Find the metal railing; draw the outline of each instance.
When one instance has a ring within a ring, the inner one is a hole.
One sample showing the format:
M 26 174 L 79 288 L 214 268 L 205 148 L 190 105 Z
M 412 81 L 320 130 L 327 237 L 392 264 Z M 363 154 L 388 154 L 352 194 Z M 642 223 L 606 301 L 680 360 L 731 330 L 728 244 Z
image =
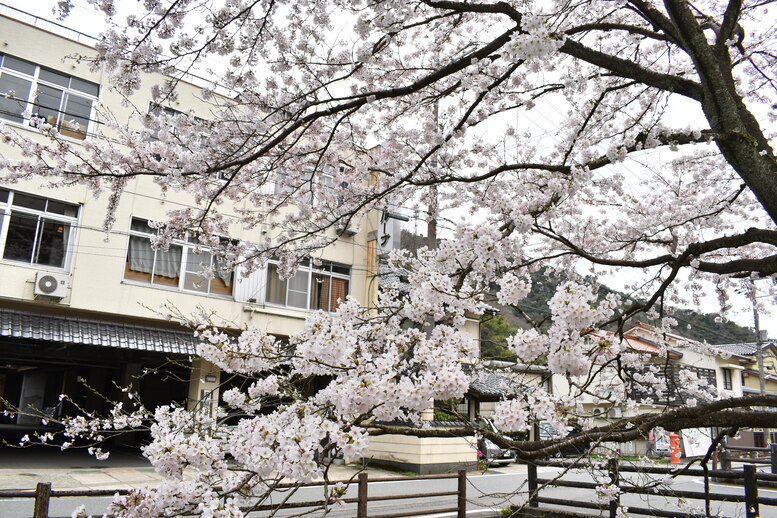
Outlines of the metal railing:
M 398 518 L 445 513 L 456 513 L 457 518 L 466 518 L 466 489 L 467 483 L 466 470 L 460 470 L 455 474 L 433 475 L 410 477 L 383 477 L 377 480 L 381 482 L 392 482 L 414 480 L 457 479 L 457 487 L 453 490 L 422 493 L 369 496 L 369 483 L 368 474 L 364 472 L 359 474 L 356 482 L 357 494 L 356 498 L 343 498 L 338 501 L 347 504 L 356 504 L 356 518 Z M 14 498 L 27 498 L 34 499 L 32 518 L 53 518 L 49 515 L 51 498 L 68 498 L 77 497 L 90 498 L 129 494 L 131 490 L 127 489 L 79 490 L 53 490 L 50 483 L 38 483 L 35 490 L 0 490 L 0 500 Z M 369 514 L 369 503 L 386 501 L 424 499 L 447 496 L 456 496 L 456 505 L 443 508 L 425 508 L 387 514 Z M 320 508 L 332 503 L 326 500 L 286 502 L 279 504 L 257 505 L 243 508 L 244 512 L 274 511 L 284 509 Z M 340 482 L 347 485 L 352 484 L 354 480 L 329 481 L 330 486 Z M 298 487 L 319 487 L 324 483 L 310 483 Z M 283 488 L 293 487 L 293 484 L 281 484 Z

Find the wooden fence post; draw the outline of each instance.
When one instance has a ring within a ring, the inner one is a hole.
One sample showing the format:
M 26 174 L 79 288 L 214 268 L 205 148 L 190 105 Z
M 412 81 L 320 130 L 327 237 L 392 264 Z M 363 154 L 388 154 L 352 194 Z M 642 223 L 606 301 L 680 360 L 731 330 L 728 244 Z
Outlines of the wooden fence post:
M 538 486 L 537 479 L 537 466 L 530 459 L 527 462 L 528 488 L 529 496 L 529 507 L 538 507 L 538 502 L 536 501 L 537 495 Z
M 721 451 L 719 458 L 721 470 L 728 471 L 732 469 L 729 451 L 725 449 Z
M 611 485 L 615 487 L 619 487 L 619 466 L 617 458 L 608 459 L 608 471 Z M 611 500 L 609 503 L 609 518 L 616 518 L 618 509 L 620 504 L 620 495 L 618 495 L 615 500 Z
M 744 488 L 745 494 L 746 518 L 756 518 L 759 516 L 758 489 L 756 475 L 756 467 L 750 463 L 743 466 L 744 476 Z
M 467 500 L 466 496 L 467 490 L 467 481 L 466 470 L 458 470 L 458 501 L 457 508 L 458 506 L 457 518 L 466 518 L 466 514 Z
M 770 444 L 771 464 L 771 473 L 773 474 L 777 474 L 777 446 L 774 442 Z
M 38 482 L 36 489 L 36 493 L 34 507 L 33 518 L 48 518 L 49 514 L 49 505 L 51 493 L 51 483 L 44 483 Z
M 357 518 L 367 518 L 368 490 L 368 473 L 363 472 L 358 475 L 358 493 L 357 514 Z

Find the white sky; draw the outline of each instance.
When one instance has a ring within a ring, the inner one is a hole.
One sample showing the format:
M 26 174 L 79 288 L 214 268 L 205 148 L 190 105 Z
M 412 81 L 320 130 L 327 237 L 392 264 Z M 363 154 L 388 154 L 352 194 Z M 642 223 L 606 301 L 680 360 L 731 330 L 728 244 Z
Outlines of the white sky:
M 83 0 L 74 0 L 75 6 L 70 16 L 63 21 L 57 23 L 94 37 L 107 27 L 106 18 L 102 13 L 97 12 Z M 558 107 L 537 105 L 522 122 L 539 135 L 552 139 L 557 131 L 557 121 L 561 112 Z M 768 280 L 758 281 L 759 301 L 762 306 L 760 322 L 762 329 L 767 329 L 770 337 L 777 337 L 777 319 L 772 318 L 770 313 L 774 314 L 774 296 L 768 296 L 771 284 Z M 0 3 L 55 22 L 52 10 L 56 2 L 52 0 L 0 0 Z M 730 298 L 735 304 L 735 309 L 728 315 L 730 319 L 741 325 L 752 328 L 753 322 L 752 307 L 747 296 L 734 293 Z M 688 126 L 688 121 L 697 120 L 701 115 L 700 110 L 695 106 L 679 106 L 668 112 L 673 114 L 678 128 Z M 700 307 L 692 308 L 707 313 L 717 313 L 719 309 L 716 298 L 710 295 L 703 300 Z M 608 277 L 607 282 L 613 289 L 622 289 L 623 285 L 631 281 L 629 273 Z M 128 0 L 116 1 L 119 12 L 118 20 L 122 20 L 124 15 L 136 8 L 136 1 Z M 405 225 L 407 230 L 425 232 L 426 228 L 424 221 L 412 221 Z M 452 219 L 456 219 L 455 215 L 450 215 Z M 680 326 L 677 332 L 683 332 Z M 489 132 L 486 126 L 483 131 Z

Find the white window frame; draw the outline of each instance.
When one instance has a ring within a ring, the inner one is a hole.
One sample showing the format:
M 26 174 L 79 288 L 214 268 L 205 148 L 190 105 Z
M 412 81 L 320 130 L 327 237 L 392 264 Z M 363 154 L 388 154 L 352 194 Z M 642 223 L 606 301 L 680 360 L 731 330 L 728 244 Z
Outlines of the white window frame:
M 310 299 L 312 290 L 313 276 L 317 274 L 328 276 L 332 278 L 344 280 L 348 281 L 348 289 L 345 295 L 347 296 L 351 293 L 352 283 L 352 266 L 346 264 L 329 261 L 321 261 L 322 266 L 318 266 L 312 265 L 310 261 L 299 266 L 294 275 L 304 275 L 307 281 L 306 285 L 305 298 L 306 303 L 304 307 L 289 305 L 289 291 L 302 292 L 295 290 L 291 290 L 288 282 L 291 278 L 286 280 L 286 287 L 284 304 L 268 301 L 268 292 L 271 272 L 270 265 L 279 265 L 278 261 L 273 260 L 269 260 L 267 267 L 263 268 L 264 277 L 264 281 L 261 285 L 261 297 L 265 305 L 275 307 L 280 307 L 304 311 L 317 311 L 321 308 L 311 309 Z M 332 271 L 333 267 L 348 268 L 349 272 L 348 275 Z M 324 265 L 329 265 L 329 271 L 323 268 Z M 331 299 L 332 294 L 330 291 L 330 306 L 333 301 Z
M 21 192 L 17 194 L 45 200 L 44 210 L 40 210 L 14 205 L 14 198 L 17 192 L 6 188 L 1 189 L 8 192 L 8 197 L 6 201 L 0 200 L 0 263 L 30 267 L 41 270 L 61 272 L 70 272 L 74 255 L 78 224 L 81 208 L 78 204 L 56 200 L 51 198 Z M 42 220 L 58 222 L 69 225 L 65 255 L 62 267 L 38 263 L 34 261 L 40 252 L 38 246 Z M 31 258 L 29 262 L 15 259 L 8 259 L 4 258 L 10 219 L 13 214 L 22 214 L 29 217 L 37 218 L 35 234 L 33 238 L 33 247 L 31 253 Z M 49 202 L 60 203 L 74 207 L 77 215 L 73 217 L 46 210 Z
M 174 290 L 189 294 L 227 299 L 234 299 L 236 273 L 233 268 L 230 294 L 211 291 L 210 282 L 207 291 L 189 289 L 185 287 L 187 274 L 200 275 L 188 270 L 187 266 L 190 255 L 194 257 L 202 257 L 202 254 L 195 253 L 195 247 L 205 253 L 210 253 L 210 248 L 191 242 L 188 233 L 184 239 L 176 239 L 171 242 L 171 246 L 181 246 L 182 252 L 177 285 L 161 283 L 154 283 L 153 279 L 155 275 L 157 250 L 152 248 L 154 255 L 149 280 L 145 281 L 138 279 L 126 278 L 123 273 L 123 281 L 127 283 L 156 288 Z M 146 223 L 150 220 L 133 216 L 130 221 L 126 251 L 129 255 L 130 237 L 136 237 L 150 240 L 155 232 L 149 227 L 148 233 L 132 229 L 133 220 Z M 211 254 L 211 265 L 215 259 Z M 125 255 L 125 264 L 127 259 Z
M 97 104 L 101 88 L 99 84 L 48 68 L 22 58 L 4 53 L 0 53 L 0 77 L 7 75 L 31 82 L 29 94 L 26 99 L 18 99 L 25 103 L 22 113 L 30 111 L 35 115 L 36 100 L 41 85 L 56 89 L 62 92 L 58 114 L 57 127 L 62 137 L 78 142 L 89 140 L 91 136 L 90 132 L 94 129 Z M 65 115 L 64 108 L 68 98 L 72 94 L 90 100 L 91 106 L 87 126 L 84 130 L 84 139 L 78 138 L 62 133 Z M 98 95 L 94 96 L 80 90 L 45 81 L 39 77 L 42 67 L 58 74 L 89 83 L 98 87 Z M 35 67 L 32 75 L 4 67 L 4 59 L 5 55 L 21 60 Z M 34 128 L 30 118 L 18 115 L 23 119 L 21 123 L 17 121 L 8 119 L 0 113 L 0 119 L 9 124 L 19 125 L 23 127 Z
M 322 188 L 331 189 L 335 188 L 334 181 L 335 171 L 334 166 L 327 165 L 314 172 L 312 169 L 304 171 L 300 176 L 302 182 L 296 187 L 282 184 L 283 178 L 291 176 L 287 171 L 280 170 L 275 172 L 276 179 L 273 186 L 272 193 L 276 195 L 290 195 L 296 190 L 309 188 L 311 190 L 306 193 L 306 203 L 313 206 L 319 206 L 322 202 L 316 195 L 317 190 Z M 344 166 L 339 166 L 341 172 L 344 170 Z

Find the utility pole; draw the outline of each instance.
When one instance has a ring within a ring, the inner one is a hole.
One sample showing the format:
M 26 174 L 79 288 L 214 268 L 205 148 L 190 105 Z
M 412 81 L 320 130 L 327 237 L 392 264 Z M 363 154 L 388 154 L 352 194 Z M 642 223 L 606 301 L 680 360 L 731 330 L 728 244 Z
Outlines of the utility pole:
M 436 184 L 430 185 L 427 227 L 427 246 L 429 250 L 437 249 L 437 224 L 438 200 L 438 188 Z M 434 113 L 435 131 L 439 133 L 439 100 L 434 102 Z M 434 169 L 439 164 L 435 158 L 432 163 Z M 436 170 L 431 173 L 436 175 Z
M 763 360 L 762 347 L 763 338 L 760 328 L 759 314 L 757 306 L 757 302 L 756 287 L 754 281 L 750 278 L 750 294 L 753 310 L 754 327 L 756 335 L 756 357 L 759 376 L 759 390 L 761 395 L 766 394 L 765 385 L 765 377 Z M 769 429 L 763 428 L 764 439 L 764 443 L 767 447 L 771 442 L 771 434 Z
M 429 197 L 427 219 L 427 250 L 433 250 L 437 248 L 437 224 L 438 200 L 438 189 L 436 184 L 432 183 L 429 188 Z M 421 416 L 422 420 L 426 421 L 430 421 L 434 419 L 434 399 L 430 399 L 430 408 L 422 411 Z M 429 316 L 424 325 L 427 336 L 430 335 L 435 325 L 434 316 Z M 439 101 L 435 101 L 434 108 L 434 113 L 435 131 L 439 132 Z M 438 164 L 437 160 L 433 160 L 432 165 L 435 169 Z M 432 170 L 432 175 L 436 175 L 436 171 Z

